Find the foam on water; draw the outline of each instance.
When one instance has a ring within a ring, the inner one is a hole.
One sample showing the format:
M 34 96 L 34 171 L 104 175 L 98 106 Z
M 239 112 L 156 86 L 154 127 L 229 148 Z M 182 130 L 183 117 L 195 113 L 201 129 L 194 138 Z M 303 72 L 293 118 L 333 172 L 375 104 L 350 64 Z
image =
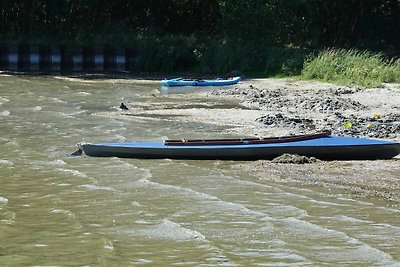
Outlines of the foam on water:
M 47 111 L 47 113 L 51 114 L 52 117 L 56 117 L 67 118 L 74 119 L 76 115 L 80 113 L 81 112 L 74 112 L 70 113 L 58 111 Z
M 9 99 L 4 97 L 1 97 L 0 95 L 0 105 L 5 104 L 3 103 L 9 102 Z
M 145 236 L 156 239 L 163 239 L 180 241 L 195 240 L 204 241 L 205 237 L 200 233 L 196 231 L 183 227 L 179 224 L 172 221 L 168 219 L 164 219 L 158 224 L 150 226 L 146 226 L 139 230 L 135 230 L 133 234 L 138 235 Z
M 55 208 L 51 210 L 52 213 L 61 214 L 62 214 L 72 217 L 74 217 L 75 219 L 76 215 L 74 213 L 68 210 L 61 209 Z
M 8 199 L 1 196 L 0 197 L 0 204 L 7 204 L 8 203 Z
M 140 187 L 155 187 L 159 189 L 166 190 L 171 190 L 179 192 L 179 191 L 184 193 L 186 195 L 192 197 L 197 196 L 203 199 L 216 200 L 218 200 L 218 198 L 214 196 L 212 196 L 208 194 L 203 193 L 194 191 L 193 190 L 184 188 L 177 186 L 165 184 L 161 184 L 156 182 L 153 182 L 148 179 L 151 177 L 144 177 L 137 181 L 137 186 Z
M 60 166 L 67 165 L 67 164 L 64 160 L 60 159 L 51 160 L 45 159 L 47 160 L 31 160 L 29 164 L 33 165 L 48 166 Z
M 76 108 L 79 110 L 69 113 L 68 112 L 68 116 L 74 116 L 81 115 L 87 113 L 87 110 L 81 110 L 81 107 Z
M 142 206 L 139 202 L 135 201 L 134 200 L 131 204 L 133 205 L 131 206 L 138 207 L 142 207 Z
M 2 111 L 0 111 L 0 116 L 6 117 L 10 115 L 10 111 L 6 110 Z
M 52 103 L 56 103 L 61 104 L 59 103 L 66 104 L 69 102 L 60 99 L 56 97 L 43 97 L 42 99 L 40 98 L 38 99 L 48 101 Z
M 57 168 L 55 170 L 62 173 L 72 174 L 74 176 L 85 178 L 89 177 L 86 174 L 74 169 Z
M 328 217 L 325 219 L 329 220 L 330 219 L 334 219 L 334 220 L 339 222 L 354 223 L 365 223 L 369 224 L 373 223 L 373 221 L 357 219 L 358 218 L 351 217 L 344 215 L 336 215 L 332 217 Z
M 110 240 L 107 241 L 109 242 L 105 242 L 104 247 L 106 249 L 110 250 L 114 250 L 114 246 Z
M 323 205 L 331 206 L 348 207 L 352 206 L 350 204 L 346 204 L 333 202 L 322 201 L 320 200 L 310 199 L 309 201 L 312 203 L 318 204 L 318 206 L 325 206 Z
M 93 95 L 91 93 L 83 91 L 81 91 L 77 93 L 77 95 L 82 96 L 88 96 Z
M 125 136 L 118 134 L 113 134 L 112 137 L 113 135 L 113 140 L 116 142 L 123 142 L 127 140 Z
M 123 192 L 115 189 L 116 188 L 104 186 L 99 186 L 91 184 L 83 184 L 85 185 L 81 185 L 77 187 L 86 188 L 90 190 L 102 190 L 116 192 L 122 193 Z
M 10 167 L 14 166 L 14 163 L 13 162 L 8 160 L 0 159 L 0 166 L 5 166 Z
M 64 160 L 58 159 L 54 160 L 48 162 L 52 165 L 60 166 L 58 165 L 67 165 L 67 164 Z

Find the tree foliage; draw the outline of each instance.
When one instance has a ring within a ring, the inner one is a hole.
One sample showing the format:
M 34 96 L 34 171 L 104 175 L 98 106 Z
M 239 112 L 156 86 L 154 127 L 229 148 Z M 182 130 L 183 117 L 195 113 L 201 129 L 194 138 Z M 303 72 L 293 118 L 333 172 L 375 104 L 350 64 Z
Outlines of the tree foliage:
M 153 71 L 182 69 L 192 65 L 215 72 L 221 72 L 236 69 L 274 72 L 278 69 L 298 72 L 301 65 L 305 49 L 310 51 L 328 47 L 343 48 L 367 49 L 397 56 L 400 54 L 400 0 L 114 0 L 1 0 L 0 5 L 0 43 L 54 44 L 72 46 L 77 45 L 94 46 L 141 46 L 148 62 L 141 62 L 140 66 L 141 70 Z
M 45 36 L 76 37 L 82 34 L 96 35 L 100 33 L 116 31 L 138 36 L 193 35 L 210 36 L 232 40 L 261 39 L 285 45 L 316 47 L 335 46 L 344 47 L 380 48 L 391 47 L 398 50 L 400 41 L 400 2 L 396 0 L 256 0 L 92 0 L 26 0 L 20 1 L 2 0 L 0 4 L 0 35 L 5 36 L 19 36 L 23 34 Z

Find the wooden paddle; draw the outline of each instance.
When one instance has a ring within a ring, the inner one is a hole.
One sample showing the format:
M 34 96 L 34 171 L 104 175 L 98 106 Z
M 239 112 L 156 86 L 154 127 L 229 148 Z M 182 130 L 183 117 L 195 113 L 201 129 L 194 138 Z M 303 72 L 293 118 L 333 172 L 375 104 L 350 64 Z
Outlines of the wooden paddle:
M 255 144 L 259 144 L 278 143 L 299 141 L 313 139 L 327 136 L 331 135 L 331 131 L 325 130 L 327 131 L 316 132 L 318 133 L 300 135 L 296 135 L 277 137 L 265 137 L 239 138 L 215 139 L 191 139 L 169 140 L 165 140 L 164 143 L 166 145 L 183 146 L 204 145 L 236 145 Z

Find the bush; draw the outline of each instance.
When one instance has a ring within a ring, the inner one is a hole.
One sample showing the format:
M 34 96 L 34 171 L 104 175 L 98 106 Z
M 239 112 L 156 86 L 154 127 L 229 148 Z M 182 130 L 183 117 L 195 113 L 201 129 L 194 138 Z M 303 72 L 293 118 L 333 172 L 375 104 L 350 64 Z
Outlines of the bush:
M 183 36 L 171 36 L 159 38 L 153 37 L 142 39 L 138 39 L 136 43 L 139 47 L 139 64 L 133 71 L 150 72 L 162 72 L 166 73 L 181 72 L 195 72 L 201 74 L 225 75 L 233 71 L 238 71 L 249 76 L 264 76 L 279 75 L 283 76 L 292 75 L 300 75 L 304 60 L 307 54 L 306 50 L 287 48 L 276 46 L 267 41 L 257 40 L 226 40 L 196 35 L 191 37 Z
M 206 42 L 201 50 L 201 56 L 200 61 L 201 69 L 209 69 L 216 73 L 226 73 L 234 70 L 238 70 L 251 76 L 262 76 L 262 77 L 275 75 L 300 75 L 304 60 L 307 54 L 307 50 L 287 48 L 275 45 L 267 41 L 259 40 L 236 40 L 224 41 L 214 40 Z
M 181 37 L 148 38 L 138 40 L 136 45 L 139 45 L 139 62 L 134 71 L 151 72 L 160 72 L 169 73 L 179 71 L 193 71 L 198 64 L 198 60 L 194 52 L 196 46 L 194 38 L 186 37 Z

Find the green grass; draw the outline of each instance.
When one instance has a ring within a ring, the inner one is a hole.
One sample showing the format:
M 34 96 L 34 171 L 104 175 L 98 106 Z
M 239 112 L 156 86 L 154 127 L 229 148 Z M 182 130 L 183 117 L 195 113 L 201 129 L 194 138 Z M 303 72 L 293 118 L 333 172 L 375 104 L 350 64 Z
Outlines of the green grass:
M 382 83 L 400 83 L 400 60 L 390 59 L 386 58 L 380 53 L 374 53 L 367 51 L 336 49 L 328 49 L 309 57 L 305 60 L 302 72 L 302 77 L 308 79 L 315 79 L 338 83 L 352 86 L 357 85 L 368 87 L 377 87 L 382 85 Z

